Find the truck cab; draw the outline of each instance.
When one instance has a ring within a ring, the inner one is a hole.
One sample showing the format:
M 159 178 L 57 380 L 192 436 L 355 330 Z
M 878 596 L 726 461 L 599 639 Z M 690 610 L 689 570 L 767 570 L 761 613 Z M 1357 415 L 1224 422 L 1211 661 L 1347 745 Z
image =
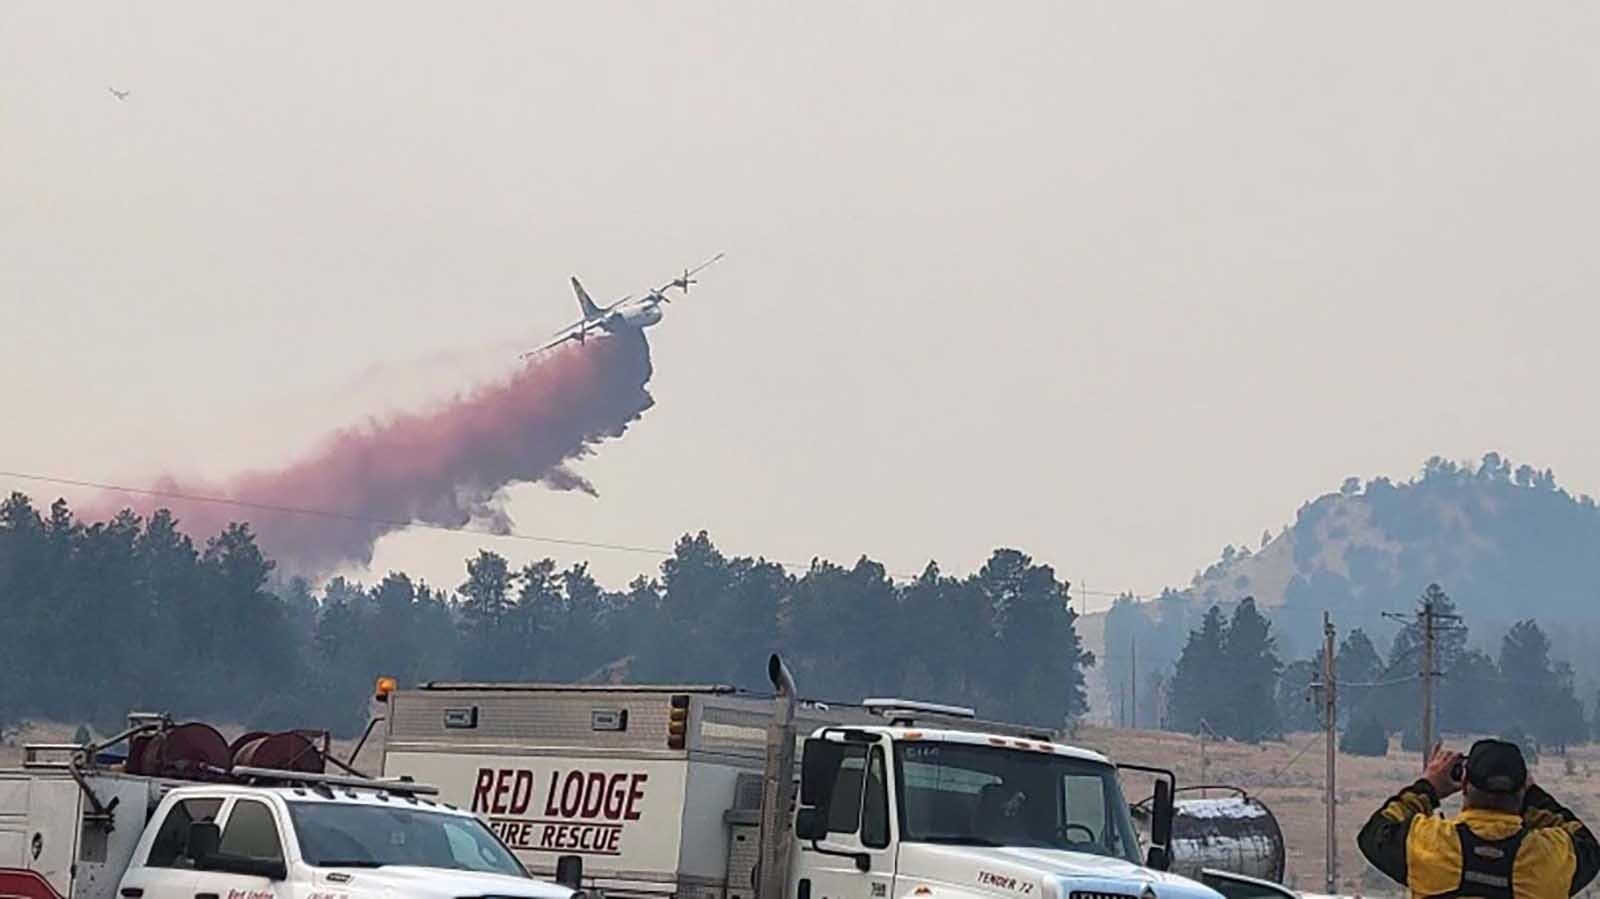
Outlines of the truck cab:
M 1117 767 L 1097 753 L 1044 739 L 908 726 L 820 727 L 805 741 L 787 894 L 792 899 L 989 896 L 1053 899 L 1217 899 L 1212 888 L 1163 872 L 1165 847 L 1157 846 L 1145 858 L 1121 788 Z
M 261 787 L 218 784 L 181 787 L 169 792 L 155 811 L 118 886 L 121 899 L 374 899 L 400 894 L 421 899 L 490 895 L 520 899 L 570 899 L 573 890 L 533 880 L 492 832 L 472 815 L 414 795 L 323 786 Z

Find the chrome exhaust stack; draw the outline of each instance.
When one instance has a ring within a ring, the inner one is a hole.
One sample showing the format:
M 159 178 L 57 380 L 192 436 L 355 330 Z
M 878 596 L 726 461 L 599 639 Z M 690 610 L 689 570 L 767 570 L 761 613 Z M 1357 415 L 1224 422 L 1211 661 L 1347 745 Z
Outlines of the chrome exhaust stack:
M 797 692 L 793 675 L 776 653 L 769 657 L 768 674 L 775 691 L 773 714 L 768 726 L 760 824 L 759 860 L 756 870 L 756 899 L 783 899 L 789 867 L 792 824 L 791 808 L 794 792 L 796 730 L 794 719 Z

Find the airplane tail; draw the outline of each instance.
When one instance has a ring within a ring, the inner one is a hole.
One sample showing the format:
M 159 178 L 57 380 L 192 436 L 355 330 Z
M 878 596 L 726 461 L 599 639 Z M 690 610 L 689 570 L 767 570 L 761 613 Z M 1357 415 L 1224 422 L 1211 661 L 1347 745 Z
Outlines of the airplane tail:
M 574 276 L 571 281 L 585 320 L 599 317 L 603 311 L 595 304 L 578 279 Z

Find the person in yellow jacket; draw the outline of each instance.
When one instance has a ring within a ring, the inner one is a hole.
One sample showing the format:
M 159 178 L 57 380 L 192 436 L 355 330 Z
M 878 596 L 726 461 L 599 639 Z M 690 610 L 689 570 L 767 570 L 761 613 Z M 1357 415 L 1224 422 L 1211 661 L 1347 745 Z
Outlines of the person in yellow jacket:
M 1436 746 L 1427 764 L 1424 777 L 1386 801 L 1361 830 L 1357 844 L 1367 859 L 1388 877 L 1406 886 L 1414 899 L 1565 899 L 1584 889 L 1600 869 L 1600 844 L 1582 821 L 1532 782 L 1519 747 L 1497 739 L 1475 742 L 1467 756 Z M 1463 791 L 1463 811 L 1450 818 L 1435 815 L 1441 801 L 1458 791 Z

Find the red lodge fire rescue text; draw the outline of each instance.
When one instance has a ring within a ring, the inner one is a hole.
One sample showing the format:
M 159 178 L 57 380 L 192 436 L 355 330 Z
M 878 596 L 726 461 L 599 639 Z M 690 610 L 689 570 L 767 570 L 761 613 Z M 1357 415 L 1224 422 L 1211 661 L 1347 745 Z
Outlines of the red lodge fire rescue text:
M 639 804 L 643 798 L 648 777 L 645 773 L 572 770 L 549 772 L 547 783 L 540 783 L 540 773 L 528 769 L 480 768 L 477 772 L 470 811 L 488 816 L 495 832 L 513 849 L 601 855 L 618 855 L 624 824 L 640 818 Z

